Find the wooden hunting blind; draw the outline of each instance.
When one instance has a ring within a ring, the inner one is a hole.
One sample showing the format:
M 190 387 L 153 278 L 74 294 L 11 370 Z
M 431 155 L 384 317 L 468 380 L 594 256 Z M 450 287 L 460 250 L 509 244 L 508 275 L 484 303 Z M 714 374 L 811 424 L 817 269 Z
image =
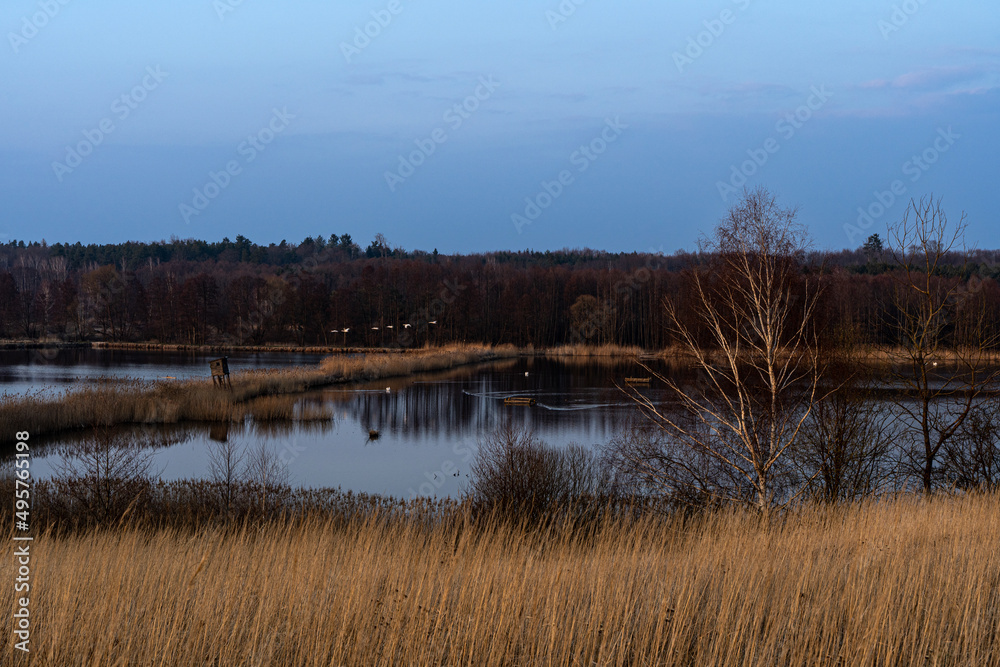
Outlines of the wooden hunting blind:
M 230 374 L 227 356 L 210 362 L 211 373 L 214 384 L 225 387 L 231 388 Z

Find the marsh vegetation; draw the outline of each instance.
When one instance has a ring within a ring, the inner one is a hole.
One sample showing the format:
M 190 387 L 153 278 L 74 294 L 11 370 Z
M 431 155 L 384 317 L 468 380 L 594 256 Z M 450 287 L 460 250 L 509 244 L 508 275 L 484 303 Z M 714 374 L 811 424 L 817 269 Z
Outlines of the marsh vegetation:
M 995 664 L 1000 656 L 1000 568 L 996 556 L 1000 527 L 996 494 L 924 498 L 905 496 L 882 501 L 806 507 L 763 525 L 756 514 L 734 509 L 697 515 L 611 515 L 585 526 L 555 523 L 542 532 L 503 520 L 473 520 L 460 510 L 316 514 L 296 522 L 277 520 L 243 525 L 148 528 L 124 526 L 66 534 L 43 532 L 34 543 L 37 589 L 33 591 L 34 664 L 55 666 L 115 663 L 158 666 L 167 654 L 174 664 L 328 665 L 333 664 L 666 664 L 800 665 L 805 664 Z M 12 587 L 5 587 L 1 603 L 11 605 Z

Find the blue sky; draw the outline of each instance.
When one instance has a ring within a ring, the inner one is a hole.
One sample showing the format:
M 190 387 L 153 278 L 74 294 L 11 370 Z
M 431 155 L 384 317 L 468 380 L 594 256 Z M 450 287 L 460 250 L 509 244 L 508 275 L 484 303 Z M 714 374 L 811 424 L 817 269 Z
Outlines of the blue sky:
M 992 199 L 1000 153 L 1000 14 L 992 1 L 896 0 L 724 0 L 695 3 L 589 0 L 446 3 L 435 0 L 342 1 L 184 0 L 154 4 L 117 1 L 5 0 L 0 15 L 0 239 L 98 242 L 247 236 L 260 243 L 348 232 L 363 246 L 379 231 L 395 245 L 446 252 L 587 247 L 611 250 L 688 249 L 721 218 L 741 184 L 768 186 L 788 205 L 797 205 L 819 248 L 854 247 L 901 216 L 908 198 L 934 193 L 954 219 L 968 212 L 970 244 L 1000 248 L 1000 217 Z

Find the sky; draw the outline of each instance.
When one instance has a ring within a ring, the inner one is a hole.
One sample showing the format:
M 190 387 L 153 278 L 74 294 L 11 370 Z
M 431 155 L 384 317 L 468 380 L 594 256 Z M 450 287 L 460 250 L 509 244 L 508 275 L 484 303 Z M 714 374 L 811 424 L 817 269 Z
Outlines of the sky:
M 816 248 L 854 248 L 901 219 L 911 197 L 937 196 L 953 222 L 967 214 L 969 246 L 1000 249 L 1000 218 L 993 200 L 1000 163 L 1000 15 L 994 0 L 718 0 L 690 3 L 637 0 L 526 0 L 447 2 L 436 0 L 176 0 L 154 3 L 114 0 L 3 0 L 0 17 L 0 239 L 95 243 L 246 236 L 258 244 L 348 233 L 363 247 L 379 232 L 394 246 L 447 253 L 586 247 L 611 251 L 689 251 L 713 228 L 745 187 L 766 186 L 808 226 Z

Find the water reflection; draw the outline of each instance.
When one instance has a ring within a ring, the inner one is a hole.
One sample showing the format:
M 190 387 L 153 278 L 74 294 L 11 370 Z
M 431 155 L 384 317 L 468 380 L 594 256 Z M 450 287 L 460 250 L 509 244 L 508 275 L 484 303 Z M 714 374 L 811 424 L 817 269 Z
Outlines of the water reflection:
M 468 480 L 468 469 L 480 435 L 506 421 L 532 429 L 538 437 L 557 447 L 574 442 L 590 446 L 607 443 L 624 421 L 635 414 L 635 406 L 614 384 L 636 373 L 636 365 L 627 363 L 598 366 L 577 366 L 540 358 L 526 358 L 469 367 L 412 378 L 377 381 L 349 387 L 334 387 L 300 396 L 300 404 L 329 408 L 334 419 L 316 421 L 246 422 L 238 424 L 191 424 L 131 428 L 137 439 L 153 430 L 178 442 L 156 450 L 152 467 L 167 479 L 208 477 L 208 449 L 215 443 L 229 440 L 249 449 L 262 441 L 286 464 L 293 484 L 309 487 L 331 487 L 408 497 L 414 495 L 457 495 Z M 61 453 L 39 443 L 34 474 L 47 476 Z M 534 407 L 505 405 L 503 398 L 513 395 L 536 398 Z M 665 389 L 655 384 L 640 391 L 660 401 Z M 77 434 L 51 441 L 58 448 L 84 436 Z M 378 440 L 369 439 L 369 428 L 381 432 Z

